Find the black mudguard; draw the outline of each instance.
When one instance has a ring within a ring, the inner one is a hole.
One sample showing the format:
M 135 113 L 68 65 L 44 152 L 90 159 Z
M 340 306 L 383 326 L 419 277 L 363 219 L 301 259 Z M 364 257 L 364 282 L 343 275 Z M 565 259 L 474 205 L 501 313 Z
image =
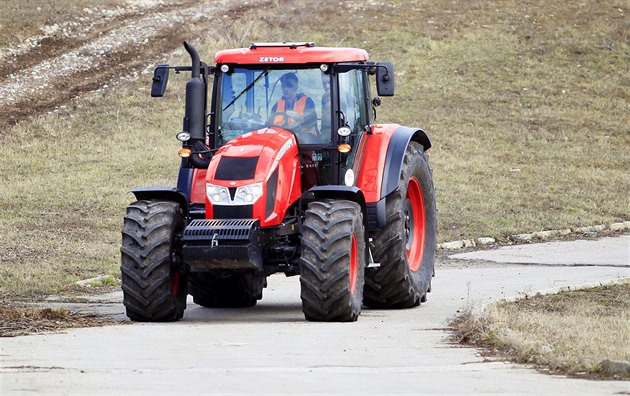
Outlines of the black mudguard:
M 408 145 L 411 140 L 416 141 L 422 145 L 426 152 L 431 146 L 430 140 L 425 132 L 421 129 L 400 126 L 394 132 L 389 143 L 387 151 L 381 194 L 381 200 L 394 191 L 398 186 L 405 153 Z
M 154 187 L 133 188 L 130 192 L 134 194 L 137 200 L 155 200 L 170 201 L 178 203 L 183 211 L 185 216 L 187 216 L 189 209 L 189 202 L 187 197 L 182 191 L 175 187 L 169 187 L 158 186 Z
M 369 213 L 363 193 L 359 188 L 355 186 L 333 185 L 324 185 L 322 186 L 315 186 L 308 190 L 308 192 L 313 193 L 317 200 L 331 198 L 349 200 L 358 203 L 361 207 L 363 215 L 364 225 L 367 231 L 372 224 L 369 220 Z

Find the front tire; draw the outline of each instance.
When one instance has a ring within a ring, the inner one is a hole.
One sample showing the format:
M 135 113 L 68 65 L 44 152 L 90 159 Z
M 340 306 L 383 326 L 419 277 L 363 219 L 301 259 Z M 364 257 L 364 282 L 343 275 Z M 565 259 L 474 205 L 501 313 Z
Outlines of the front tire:
M 386 200 L 386 227 L 374 236 L 374 248 L 373 255 L 375 262 L 380 263 L 380 267 L 367 269 L 364 293 L 365 305 L 375 308 L 405 308 L 417 306 L 426 300 L 426 295 L 430 290 L 434 268 L 437 237 L 437 213 L 432 175 L 423 147 L 412 140 L 406 150 L 398 188 Z
M 181 262 L 181 244 L 178 237 L 185 227 L 182 211 L 177 203 L 161 201 L 143 200 L 128 205 L 122 232 L 121 262 L 123 300 L 127 315 L 132 321 L 146 321 L 150 322 L 175 321 L 181 318 L 186 307 L 187 287 L 187 274 Z
M 356 202 L 328 199 L 310 203 L 306 212 L 303 226 L 300 274 L 302 307 L 306 320 L 313 321 L 344 322 L 356 321 L 361 311 L 363 296 L 365 257 L 366 248 L 365 241 L 365 233 L 361 208 Z

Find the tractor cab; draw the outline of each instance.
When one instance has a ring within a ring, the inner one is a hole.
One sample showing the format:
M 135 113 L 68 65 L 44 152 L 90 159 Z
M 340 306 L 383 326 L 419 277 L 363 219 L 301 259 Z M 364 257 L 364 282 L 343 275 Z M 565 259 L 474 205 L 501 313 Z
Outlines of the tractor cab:
M 351 169 L 356 152 L 356 145 L 370 123 L 371 107 L 367 73 L 376 69 L 368 69 L 367 54 L 364 50 L 319 48 L 312 43 L 255 43 L 247 49 L 221 51 L 215 56 L 213 105 L 214 112 L 209 127 L 213 147 L 220 147 L 238 137 L 252 132 L 270 129 L 287 131 L 294 135 L 300 154 L 302 171 L 302 187 L 304 191 L 316 185 L 341 184 L 347 169 Z

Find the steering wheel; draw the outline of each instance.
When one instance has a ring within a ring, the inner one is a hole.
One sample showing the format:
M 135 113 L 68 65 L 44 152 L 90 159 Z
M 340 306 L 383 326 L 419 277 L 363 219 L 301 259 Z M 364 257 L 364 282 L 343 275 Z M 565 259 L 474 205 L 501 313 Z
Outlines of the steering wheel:
M 264 124 L 264 119 L 259 115 L 255 113 L 251 112 L 248 112 L 237 115 L 231 117 L 228 122 L 232 129 L 245 130 L 251 130 L 261 128 Z
M 269 116 L 267 124 L 272 125 L 278 126 L 291 131 L 298 131 L 302 125 L 304 117 L 298 113 L 293 111 L 287 112 L 275 112 Z M 282 116 L 283 122 L 279 124 L 275 123 L 276 116 Z M 294 123 L 289 124 L 291 119 Z

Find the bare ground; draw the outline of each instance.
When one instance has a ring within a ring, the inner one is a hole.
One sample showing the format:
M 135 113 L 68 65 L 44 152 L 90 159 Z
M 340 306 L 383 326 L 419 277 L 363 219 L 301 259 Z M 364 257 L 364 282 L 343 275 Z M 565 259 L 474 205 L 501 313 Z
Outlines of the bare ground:
M 81 14 L 70 15 L 66 21 L 46 27 L 43 34 L 26 40 L 18 47 L 0 50 L 0 133 L 4 133 L 11 126 L 34 115 L 44 113 L 68 104 L 85 94 L 111 85 L 123 78 L 134 77 L 142 70 L 148 67 L 151 60 L 160 59 L 182 45 L 183 40 L 210 34 L 207 30 L 209 23 L 199 23 L 228 15 L 235 20 L 250 8 L 263 5 L 266 1 L 233 1 L 223 0 L 206 3 L 185 0 L 174 4 L 163 4 L 157 1 L 143 1 L 141 7 L 114 10 L 110 12 L 90 12 L 86 7 Z

